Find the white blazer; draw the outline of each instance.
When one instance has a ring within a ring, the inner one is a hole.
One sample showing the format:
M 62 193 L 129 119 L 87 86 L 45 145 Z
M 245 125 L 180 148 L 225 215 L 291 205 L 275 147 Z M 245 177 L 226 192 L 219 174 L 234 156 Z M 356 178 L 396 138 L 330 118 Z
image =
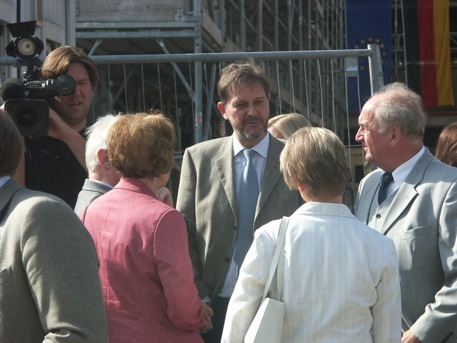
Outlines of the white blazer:
M 281 342 L 320 342 L 325 343 L 384 342 L 401 342 L 401 310 L 400 289 L 397 257 L 393 241 L 358 221 L 345 205 L 325 203 L 305 203 L 291 216 L 285 239 L 284 252 L 284 281 L 283 300 L 285 304 L 285 312 Z M 280 220 L 276 220 L 265 225 L 255 232 L 254 242 L 245 259 L 232 297 L 229 304 L 222 338 L 222 342 L 243 342 L 244 336 L 260 303 L 278 233 Z

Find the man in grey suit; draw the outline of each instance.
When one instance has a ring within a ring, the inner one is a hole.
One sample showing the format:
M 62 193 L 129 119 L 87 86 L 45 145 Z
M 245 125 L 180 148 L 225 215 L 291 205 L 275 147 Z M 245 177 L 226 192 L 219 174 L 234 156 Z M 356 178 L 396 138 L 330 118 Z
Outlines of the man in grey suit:
M 298 192 L 289 190 L 279 169 L 279 156 L 285 144 L 267 133 L 267 125 L 270 113 L 269 100 L 269 82 L 261 69 L 255 65 L 249 64 L 231 64 L 224 68 L 218 84 L 218 92 L 221 100 L 217 106 L 224 119 L 229 121 L 234 131 L 232 136 L 212 140 L 195 145 L 187 149 L 184 154 L 177 203 L 177 208 L 187 218 L 196 223 L 196 229 L 189 233 L 190 252 L 195 274 L 195 281 L 201 298 L 210 303 L 214 310 L 213 329 L 203 336 L 205 342 L 220 342 L 228 302 L 234 288 L 242 260 L 252 241 L 254 230 L 271 221 L 293 213 L 302 204 Z M 253 195 L 240 196 L 241 188 L 254 186 L 254 200 L 238 209 L 240 201 Z M 257 182 L 248 182 L 243 173 L 248 164 L 252 164 Z M 250 161 L 244 155 L 244 150 L 253 150 L 253 156 Z M 246 222 L 245 216 L 251 216 L 249 224 L 240 224 Z M 250 213 L 246 210 L 251 207 Z M 240 217 L 242 211 L 244 218 Z
M 94 199 L 110 190 L 119 182 L 120 176 L 116 170 L 112 166 L 109 160 L 106 147 L 108 135 L 111 127 L 119 117 L 119 115 L 108 114 L 98 118 L 96 122 L 88 128 L 86 132 L 87 136 L 85 155 L 85 160 L 88 171 L 88 177 L 85 181 L 82 189 L 79 193 L 74 210 L 77 215 L 80 215 L 85 209 Z
M 364 145 L 366 160 L 379 167 L 360 182 L 355 215 L 362 221 L 394 240 L 399 260 L 399 268 L 401 283 L 403 343 L 420 342 L 430 343 L 445 342 L 457 342 L 457 169 L 438 161 L 422 144 L 426 121 L 420 97 L 403 84 L 396 83 L 386 86 L 366 102 L 359 117 L 359 129 L 356 135 L 356 140 Z
M 24 148 L 18 131 L 13 122 L 1 109 L 0 112 L 0 223 L 0 342 L 86 342 L 108 343 L 106 318 L 98 273 L 98 260 L 91 236 L 69 206 L 56 197 L 43 193 L 22 188 L 11 178 L 17 167 Z

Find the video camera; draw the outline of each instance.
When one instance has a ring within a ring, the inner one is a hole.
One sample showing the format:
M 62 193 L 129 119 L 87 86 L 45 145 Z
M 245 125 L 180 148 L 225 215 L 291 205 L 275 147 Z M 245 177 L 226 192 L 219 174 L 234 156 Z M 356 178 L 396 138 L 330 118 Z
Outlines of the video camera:
M 7 24 L 8 29 L 14 38 L 7 46 L 5 50 L 8 55 L 16 58 L 17 65 L 28 67 L 23 74 L 21 80 L 13 79 L 6 80 L 0 88 L 0 94 L 5 103 L 5 109 L 9 115 L 13 118 L 20 132 L 24 136 L 43 136 L 47 134 L 49 129 L 49 99 L 58 95 L 69 95 L 74 92 L 76 85 L 75 79 L 67 75 L 62 75 L 55 79 L 42 80 L 40 67 L 42 63 L 38 56 L 40 55 L 44 48 L 43 42 L 38 38 L 34 36 L 36 24 L 36 21 L 30 21 L 21 23 Z

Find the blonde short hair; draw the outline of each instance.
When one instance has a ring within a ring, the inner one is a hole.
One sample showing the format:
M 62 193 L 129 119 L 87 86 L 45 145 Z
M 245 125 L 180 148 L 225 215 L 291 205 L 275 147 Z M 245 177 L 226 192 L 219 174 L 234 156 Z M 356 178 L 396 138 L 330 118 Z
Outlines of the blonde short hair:
M 297 189 L 299 183 L 305 186 L 313 199 L 323 194 L 334 196 L 342 195 L 346 186 L 350 178 L 350 172 L 349 161 L 347 157 L 345 147 L 337 135 L 328 129 L 316 127 L 307 127 L 299 130 L 288 139 L 280 157 L 280 168 L 284 175 L 285 182 L 290 189 Z
M 281 114 L 273 117 L 269 119 L 268 124 L 268 129 L 272 128 L 282 135 L 282 137 L 276 137 L 279 138 L 287 139 L 298 130 L 304 127 L 311 126 L 310 121 L 302 115 L 298 113 L 288 113 L 286 114 Z
M 123 177 L 140 178 L 146 177 L 151 178 L 169 172 L 173 166 L 173 151 L 175 139 L 174 127 L 170 120 L 165 117 L 161 112 L 154 112 L 153 114 L 143 113 L 122 115 L 113 125 L 110 131 L 107 144 L 108 155 L 112 165 Z

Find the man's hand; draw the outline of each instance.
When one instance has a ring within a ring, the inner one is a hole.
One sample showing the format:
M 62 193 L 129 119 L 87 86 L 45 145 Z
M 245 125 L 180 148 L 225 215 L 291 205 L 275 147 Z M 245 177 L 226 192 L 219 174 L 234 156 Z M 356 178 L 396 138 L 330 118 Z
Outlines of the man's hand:
M 85 140 L 78 131 L 69 126 L 54 110 L 50 109 L 49 123 L 49 127 L 48 136 L 58 139 L 64 142 L 70 149 L 83 168 L 87 170 L 85 162 Z
M 172 207 L 173 207 L 173 200 L 172 195 L 170 191 L 167 187 L 163 187 L 161 188 L 160 188 L 156 195 L 158 199 L 159 200 Z
M 401 343 L 422 343 L 422 341 L 415 336 L 410 330 L 407 330 L 402 336 Z
M 49 114 L 49 127 L 48 136 L 64 141 L 65 141 L 69 134 L 71 134 L 71 131 L 75 131 L 57 114 L 54 110 L 50 109 Z
M 205 321 L 205 325 L 201 327 L 200 327 L 199 331 L 202 333 L 206 333 L 208 330 L 212 329 L 212 323 L 211 319 L 214 313 L 213 312 L 212 308 L 205 303 L 206 302 L 201 301 L 201 311 L 203 315 Z

